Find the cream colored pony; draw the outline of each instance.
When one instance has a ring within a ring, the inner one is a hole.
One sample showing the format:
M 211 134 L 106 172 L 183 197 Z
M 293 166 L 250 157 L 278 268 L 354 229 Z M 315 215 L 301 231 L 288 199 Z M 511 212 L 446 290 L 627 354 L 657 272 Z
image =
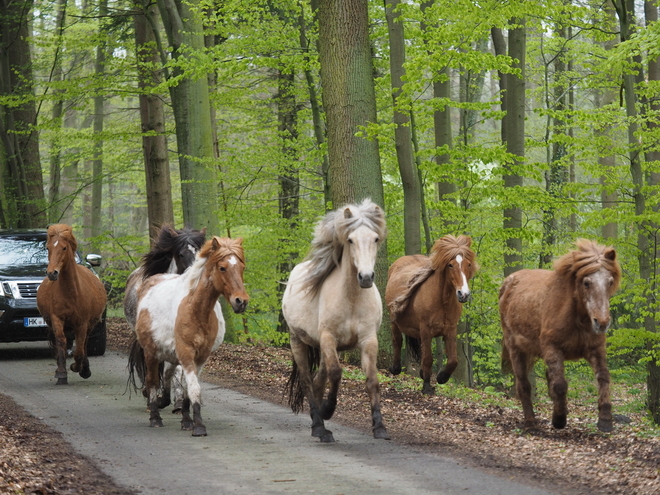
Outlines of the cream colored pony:
M 366 385 L 371 405 L 373 438 L 389 439 L 380 410 L 380 395 L 376 364 L 378 349 L 377 331 L 382 320 L 382 305 L 379 293 L 374 283 L 374 267 L 379 246 L 386 235 L 385 217 L 381 208 L 368 199 L 357 205 L 348 205 L 327 214 L 317 225 L 311 251 L 307 259 L 292 270 L 282 301 L 283 313 L 290 330 L 290 340 L 293 358 L 293 367 L 289 381 L 289 403 L 296 414 L 302 409 L 305 396 L 308 400 L 312 422 L 312 435 L 324 442 L 334 442 L 333 433 L 325 428 L 324 421 L 332 418 L 337 402 L 337 394 L 342 374 L 338 352 L 355 348 L 360 350 L 362 367 L 366 375 Z M 327 381 L 330 391 L 323 399 Z

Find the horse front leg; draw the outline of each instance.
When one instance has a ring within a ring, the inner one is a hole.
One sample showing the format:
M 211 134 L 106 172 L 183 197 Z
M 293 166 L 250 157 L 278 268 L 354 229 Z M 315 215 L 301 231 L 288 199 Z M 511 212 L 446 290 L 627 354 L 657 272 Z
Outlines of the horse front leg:
M 55 378 L 57 379 L 56 385 L 65 385 L 68 383 L 67 376 L 66 362 L 67 342 L 64 330 L 64 325 L 61 319 L 52 317 L 51 320 L 51 330 L 53 334 L 52 338 L 55 350 L 57 367 L 55 374 Z
M 393 375 L 399 375 L 402 369 L 401 362 L 402 334 L 398 326 L 395 322 L 391 322 L 391 327 L 392 343 L 393 353 L 392 364 L 389 370 Z
M 525 431 L 535 429 L 537 424 L 531 400 L 532 388 L 528 376 L 528 358 L 526 354 L 511 346 L 509 351 L 515 382 L 516 394 L 522 405 L 524 418 L 524 427 Z
M 148 397 L 148 406 L 150 413 L 150 427 L 163 427 L 162 419 L 159 412 L 158 401 L 158 392 L 160 383 L 159 360 L 144 349 L 145 368 L 146 370 L 145 385 Z
M 198 377 L 198 368 L 194 365 L 182 365 L 183 369 L 183 373 L 187 384 L 188 406 L 192 405 L 193 414 L 192 423 L 192 436 L 196 437 L 201 436 L 207 436 L 207 430 L 203 422 L 201 414 L 201 388 Z M 182 430 L 183 428 L 183 419 L 182 421 Z
M 430 385 L 433 361 L 432 346 L 430 332 L 420 328 L 421 354 L 421 361 L 420 376 L 423 381 L 422 393 L 425 395 L 435 395 L 435 389 Z
M 588 360 L 594 372 L 595 377 L 597 381 L 599 390 L 598 405 L 598 421 L 597 426 L 600 431 L 607 432 L 613 431 L 613 427 L 612 406 L 610 398 L 610 375 L 606 361 L 606 352 L 604 346 L 597 349 L 586 358 Z
M 321 332 L 320 343 L 322 366 L 327 374 L 329 385 L 328 395 L 322 403 L 320 412 L 321 416 L 324 420 L 329 420 L 333 415 L 336 408 L 338 391 L 342 375 L 342 369 L 339 362 L 339 357 L 337 351 L 337 339 L 329 332 Z
M 458 363 L 457 354 L 457 346 L 456 327 L 454 326 L 453 330 L 448 332 L 443 338 L 445 346 L 446 364 L 444 368 L 437 373 L 437 383 L 442 384 L 447 382 L 457 367 Z
M 363 371 L 366 376 L 366 386 L 368 395 L 370 400 L 372 419 L 372 431 L 374 439 L 382 439 L 389 440 L 390 437 L 383 423 L 380 404 L 380 389 L 378 380 L 376 363 L 378 351 L 378 344 L 377 339 L 373 339 L 363 345 L 361 352 L 361 362 Z
M 75 335 L 75 339 L 76 343 L 74 353 L 73 355 L 74 361 L 70 366 L 71 371 L 76 372 L 84 379 L 91 377 L 91 372 L 87 355 L 87 340 L 89 327 L 85 324 L 81 325 L 76 328 Z
M 549 394 L 553 402 L 553 407 L 552 424 L 554 428 L 561 429 L 565 427 L 567 422 L 567 396 L 568 384 L 565 378 L 564 365 L 564 356 L 558 351 L 553 349 L 544 355 L 544 360 L 547 367 L 546 375 L 547 377 Z

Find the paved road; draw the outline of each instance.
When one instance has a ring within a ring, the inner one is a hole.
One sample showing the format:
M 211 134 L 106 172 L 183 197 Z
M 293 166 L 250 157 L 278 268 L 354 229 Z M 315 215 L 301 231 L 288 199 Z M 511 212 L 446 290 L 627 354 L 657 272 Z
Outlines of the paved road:
M 92 377 L 86 381 L 69 371 L 69 386 L 54 386 L 55 363 L 46 348 L 17 354 L 17 345 L 0 345 L 0 392 L 7 394 L 31 413 L 61 433 L 82 454 L 92 459 L 120 484 L 145 494 L 265 494 L 296 493 L 339 494 L 530 494 L 541 495 L 549 493 L 464 466 L 453 460 L 425 453 L 387 441 L 376 441 L 368 434 L 328 422 L 337 440 L 335 444 L 322 444 L 310 436 L 310 421 L 307 415 L 294 415 L 288 409 L 209 384 L 203 384 L 203 414 L 209 437 L 195 438 L 179 428 L 179 417 L 164 412 L 165 428 L 149 428 L 144 398 L 126 393 L 126 357 L 114 352 L 90 359 Z

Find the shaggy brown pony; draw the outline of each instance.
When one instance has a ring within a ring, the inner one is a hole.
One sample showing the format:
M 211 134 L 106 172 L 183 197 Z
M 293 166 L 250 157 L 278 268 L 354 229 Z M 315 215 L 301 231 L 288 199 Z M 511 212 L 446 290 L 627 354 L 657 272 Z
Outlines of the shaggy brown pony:
M 57 369 L 55 373 L 58 385 L 67 384 L 66 356 L 67 348 L 67 333 L 72 333 L 75 340 L 74 361 L 69 368 L 85 379 L 91 376 L 87 354 L 87 340 L 89 333 L 100 319 L 105 308 L 107 297 L 103 284 L 92 271 L 76 262 L 77 243 L 70 226 L 63 224 L 56 224 L 49 227 L 47 233 L 48 266 L 47 276 L 37 290 L 37 307 L 51 331 L 56 353 Z
M 393 349 L 393 363 L 389 371 L 396 375 L 401 372 L 401 359 L 402 333 L 407 336 L 408 348 L 416 359 L 421 359 L 420 375 L 424 382 L 422 392 L 428 395 L 434 395 L 434 389 L 430 383 L 433 360 L 432 345 L 432 338 L 442 335 L 444 339 L 447 362 L 445 368 L 438 372 L 436 379 L 439 384 L 446 383 L 457 366 L 457 353 L 456 342 L 457 326 L 462 310 L 462 304 L 470 298 L 470 290 L 468 283 L 478 269 L 475 253 L 471 249 L 471 238 L 464 235 L 457 237 L 448 235 L 436 240 L 429 258 L 420 254 L 401 257 L 390 266 L 385 297 L 390 314 Z
M 619 286 L 621 274 L 614 248 L 600 245 L 590 240 L 581 239 L 577 241 L 577 249 L 566 254 L 555 262 L 554 271 L 539 269 L 518 271 L 506 278 L 500 290 L 499 304 L 503 336 L 502 362 L 504 370 L 513 371 L 516 383 L 516 392 L 522 403 L 525 429 L 532 429 L 537 425 L 531 401 L 531 387 L 528 374 L 537 358 L 542 358 L 548 367 L 546 372 L 549 394 L 554 404 L 552 422 L 555 428 L 564 428 L 566 424 L 567 406 L 567 382 L 564 375 L 564 360 L 586 359 L 594 371 L 599 387 L 598 409 L 599 413 L 598 428 L 602 431 L 613 431 L 609 385 L 610 377 L 606 362 L 605 336 L 610 324 L 609 300 Z

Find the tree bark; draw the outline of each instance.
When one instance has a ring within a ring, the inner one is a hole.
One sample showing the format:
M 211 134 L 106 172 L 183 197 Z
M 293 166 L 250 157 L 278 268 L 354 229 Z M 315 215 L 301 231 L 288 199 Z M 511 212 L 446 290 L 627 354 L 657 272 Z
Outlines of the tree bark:
M 402 183 L 404 202 L 404 232 L 405 254 L 410 255 L 421 253 L 421 235 L 420 231 L 421 207 L 420 184 L 412 144 L 411 121 L 408 113 L 401 108 L 406 104 L 400 101 L 405 75 L 405 44 L 404 29 L 397 8 L 401 0 L 384 0 L 390 43 L 390 69 L 393 104 L 393 121 L 395 125 L 395 145 L 398 165 Z

